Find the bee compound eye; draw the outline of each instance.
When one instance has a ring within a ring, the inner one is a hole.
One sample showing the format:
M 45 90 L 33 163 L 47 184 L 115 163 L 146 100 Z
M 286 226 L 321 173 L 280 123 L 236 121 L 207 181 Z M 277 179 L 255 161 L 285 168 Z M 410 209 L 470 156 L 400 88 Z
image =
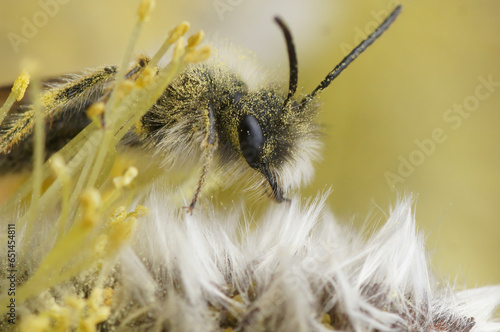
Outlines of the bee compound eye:
M 258 165 L 262 152 L 265 140 L 262 130 L 259 124 L 257 119 L 252 115 L 245 115 L 242 120 L 239 127 L 239 139 L 241 152 L 243 156 L 251 167 L 256 168 Z

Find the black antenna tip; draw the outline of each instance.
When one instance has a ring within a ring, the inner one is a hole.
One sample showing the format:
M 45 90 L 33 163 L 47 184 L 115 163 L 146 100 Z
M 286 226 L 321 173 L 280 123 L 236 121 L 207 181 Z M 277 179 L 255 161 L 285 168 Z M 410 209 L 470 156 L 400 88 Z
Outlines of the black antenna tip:
M 402 9 L 402 5 L 398 5 L 383 22 L 379 25 L 377 29 L 358 45 L 331 71 L 312 93 L 304 98 L 301 102 L 307 102 L 311 100 L 317 94 L 329 86 L 331 82 L 361 54 L 368 47 L 386 31 L 389 27 L 396 19 L 400 13 Z

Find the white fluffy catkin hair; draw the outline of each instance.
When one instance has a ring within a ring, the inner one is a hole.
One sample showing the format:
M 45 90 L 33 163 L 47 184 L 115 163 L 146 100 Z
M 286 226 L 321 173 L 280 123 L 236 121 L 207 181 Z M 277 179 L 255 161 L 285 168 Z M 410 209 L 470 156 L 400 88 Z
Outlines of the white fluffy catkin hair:
M 36 331 L 37 316 L 42 312 L 50 312 L 52 330 L 61 325 L 56 321 L 64 316 L 66 326 L 81 331 L 348 331 L 436 331 L 477 332 L 500 331 L 500 322 L 493 319 L 496 306 L 500 304 L 500 286 L 494 286 L 457 292 L 448 286 L 439 286 L 428 269 L 423 238 L 416 230 L 411 198 L 404 198 L 395 207 L 384 225 L 365 241 L 351 228 L 337 222 L 325 206 L 326 194 L 306 203 L 299 198 L 292 199 L 291 203 L 273 204 L 257 224 L 237 212 L 220 214 L 197 210 L 192 217 L 170 206 L 171 196 L 155 190 L 142 204 L 149 208 L 148 216 L 139 219 L 131 238 L 112 259 L 104 260 L 95 271 L 83 273 L 66 284 L 57 286 L 26 302 L 18 310 L 21 314 L 21 330 Z M 70 297 L 88 300 L 86 312 L 95 312 L 93 324 L 84 325 L 74 316 L 61 314 L 64 310 L 75 311 L 76 301 Z M 107 294 L 107 300 L 91 302 L 98 289 Z

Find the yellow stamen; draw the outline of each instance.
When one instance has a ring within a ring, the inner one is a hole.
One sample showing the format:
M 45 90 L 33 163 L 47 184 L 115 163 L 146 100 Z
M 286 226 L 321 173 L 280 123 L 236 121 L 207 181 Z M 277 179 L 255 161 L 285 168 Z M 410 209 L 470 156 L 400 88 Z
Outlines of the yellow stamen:
M 167 43 L 169 44 L 173 44 L 186 33 L 190 26 L 190 24 L 189 23 L 184 21 L 170 31 L 167 39 Z
M 82 225 L 85 227 L 93 227 L 97 223 L 98 219 L 97 210 L 101 203 L 101 196 L 98 190 L 92 188 L 85 190 L 82 194 L 80 198 L 81 203 L 84 213 L 82 220 Z
M 127 79 L 128 80 L 124 80 L 118 87 L 118 91 L 117 89 L 118 95 L 117 94 L 118 100 L 119 100 L 130 93 L 134 87 L 135 83 L 131 80 Z
M 149 21 L 151 13 L 153 10 L 155 6 L 155 0 L 142 0 L 142 1 L 138 9 L 138 14 L 139 18 L 142 22 L 146 22 Z
M 134 178 L 137 176 L 138 172 L 137 168 L 136 168 L 132 166 L 128 168 L 122 176 L 116 177 L 113 179 L 113 183 L 117 189 L 120 189 L 129 185 L 130 185 Z
M 211 51 L 210 47 L 206 45 L 205 46 L 187 53 L 185 60 L 188 63 L 195 63 L 204 61 L 210 57 Z
M 105 109 L 105 104 L 102 102 L 98 102 L 96 103 L 91 105 L 86 112 L 87 116 L 91 119 L 93 119 L 103 114 Z
M 148 208 L 144 206 L 140 205 L 138 205 L 135 210 L 136 213 L 136 217 L 139 218 L 146 216 L 148 213 Z
M 187 48 L 188 50 L 193 49 L 200 44 L 202 40 L 203 40 L 205 35 L 203 31 L 201 30 L 195 34 L 189 37 L 188 40 Z
M 153 80 L 156 75 L 156 70 L 148 66 L 144 70 L 140 77 L 136 80 L 135 85 L 140 88 L 144 88 L 150 84 Z
M 19 76 L 15 81 L 12 88 L 12 93 L 14 93 L 16 97 L 16 100 L 19 101 L 23 98 L 30 81 L 30 75 L 24 68 Z
M 174 47 L 173 56 L 173 61 L 176 62 L 180 61 L 180 60 L 184 55 L 185 53 L 184 38 L 182 38 L 182 37 L 178 39 L 177 42 Z

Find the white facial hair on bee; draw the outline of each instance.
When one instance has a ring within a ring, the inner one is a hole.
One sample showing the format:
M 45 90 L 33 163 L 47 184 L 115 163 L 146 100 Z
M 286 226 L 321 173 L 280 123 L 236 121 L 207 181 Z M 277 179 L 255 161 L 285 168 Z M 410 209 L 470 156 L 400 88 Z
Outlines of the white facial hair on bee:
M 239 72 L 216 57 L 204 63 L 189 67 L 172 82 L 153 106 L 121 141 L 124 146 L 138 147 L 150 154 L 163 156 L 165 165 L 201 157 L 202 165 L 201 174 L 188 210 L 192 213 L 210 171 L 217 165 L 225 175 L 224 182 L 229 183 L 241 177 L 241 173 L 250 172 L 259 179 L 255 183 L 278 202 L 287 201 L 285 194 L 288 190 L 310 180 L 313 172 L 312 162 L 318 155 L 319 142 L 318 138 L 319 128 L 315 121 L 319 107 L 318 96 L 336 77 L 392 24 L 401 11 L 399 5 L 382 24 L 365 40 L 340 62 L 310 94 L 297 96 L 298 70 L 297 58 L 291 32 L 281 18 L 274 18 L 285 38 L 289 61 L 289 79 L 287 92 L 278 83 L 250 85 Z M 105 99 L 118 71 L 117 67 L 112 66 L 94 70 L 82 75 L 73 77 L 60 84 L 53 85 L 41 96 L 46 115 L 46 151 L 47 157 L 56 152 L 91 122 L 84 111 L 91 105 L 100 100 Z M 0 138 L 0 171 L 4 172 L 29 166 L 33 150 L 33 110 L 29 107 L 15 111 L 2 124 Z M 128 73 L 126 77 L 132 80 L 137 79 L 150 60 L 143 56 Z

